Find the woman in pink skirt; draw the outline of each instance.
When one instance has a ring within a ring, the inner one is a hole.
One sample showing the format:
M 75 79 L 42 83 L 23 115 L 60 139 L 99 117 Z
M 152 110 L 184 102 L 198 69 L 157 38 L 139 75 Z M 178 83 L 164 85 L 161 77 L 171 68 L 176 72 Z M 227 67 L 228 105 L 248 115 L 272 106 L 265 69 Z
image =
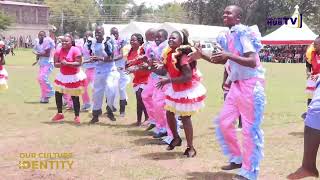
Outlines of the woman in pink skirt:
M 161 88 L 168 84 L 165 94 L 166 95 L 165 104 L 166 113 L 168 124 L 172 133 L 174 138 L 166 149 L 169 150 L 173 150 L 177 146 L 181 146 L 182 141 L 177 130 L 176 115 L 179 116 L 182 121 L 187 142 L 187 147 L 184 153 L 187 157 L 193 157 L 196 155 L 196 151 L 193 145 L 193 130 L 191 116 L 204 107 L 204 100 L 206 96 L 206 89 L 201 83 L 199 74 L 198 74 L 196 62 L 189 63 L 189 59 L 188 54 L 192 52 L 193 50 L 188 41 L 188 33 L 185 31 L 175 31 L 170 35 L 168 43 L 170 48 L 169 47 L 163 52 L 164 68 L 168 73 L 169 78 L 160 80 L 157 84 L 157 87 Z
M 75 115 L 74 121 L 76 124 L 80 124 L 80 119 L 79 115 L 80 111 L 80 103 L 79 96 L 83 94 L 85 85 L 86 77 L 85 73 L 80 68 L 82 61 L 81 53 L 79 48 L 72 46 L 72 37 L 68 36 L 64 36 L 64 38 L 62 41 L 62 48 L 57 50 L 54 57 L 54 64 L 56 68 L 60 68 L 60 72 L 58 73 L 54 82 L 55 90 L 55 95 L 58 112 L 52 119 L 54 122 L 58 122 L 64 119 L 62 112 L 62 107 L 63 103 L 62 100 L 63 94 L 67 94 L 71 96 L 73 104 Z

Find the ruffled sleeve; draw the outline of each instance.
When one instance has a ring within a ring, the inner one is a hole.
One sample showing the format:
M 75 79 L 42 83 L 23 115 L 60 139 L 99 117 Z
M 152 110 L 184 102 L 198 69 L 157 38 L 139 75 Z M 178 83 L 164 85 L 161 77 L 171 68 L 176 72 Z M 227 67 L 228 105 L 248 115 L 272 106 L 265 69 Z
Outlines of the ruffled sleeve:
M 162 55 L 164 65 L 165 64 L 167 63 L 168 54 L 171 52 L 171 49 L 168 47 L 164 49 Z
M 261 35 L 258 29 L 251 28 L 247 26 L 240 24 L 233 27 L 232 27 L 231 31 L 234 31 L 236 34 L 240 39 L 244 39 L 249 42 L 251 42 L 252 48 L 251 52 L 252 51 L 253 51 L 257 53 L 261 50 L 263 46 L 262 47 L 261 40 Z M 249 48 L 249 45 L 248 44 L 243 44 L 244 46 L 245 49 L 247 45 Z
M 219 34 L 216 40 L 217 40 L 217 43 L 225 50 L 227 50 L 228 49 L 227 44 L 227 40 L 226 33 L 228 32 L 223 32 L 219 33 Z

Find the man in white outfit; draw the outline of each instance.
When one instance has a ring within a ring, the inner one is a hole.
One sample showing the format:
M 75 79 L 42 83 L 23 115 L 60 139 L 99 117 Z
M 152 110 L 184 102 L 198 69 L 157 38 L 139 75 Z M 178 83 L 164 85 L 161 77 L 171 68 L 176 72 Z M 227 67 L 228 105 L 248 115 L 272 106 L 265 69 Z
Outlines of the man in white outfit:
M 97 26 L 95 30 L 95 38 L 92 44 L 92 50 L 93 56 L 90 57 L 91 61 L 96 62 L 95 72 L 94 87 L 93 98 L 92 96 L 93 102 L 93 111 L 92 113 L 93 117 L 90 123 L 95 123 L 99 121 L 99 117 L 102 113 L 102 106 L 105 92 L 108 100 L 107 109 L 107 114 L 108 118 L 112 121 L 116 120 L 112 111 L 113 103 L 115 98 L 114 79 L 112 75 L 113 72 L 117 71 L 115 64 L 112 57 L 112 48 L 113 50 L 112 44 L 104 39 L 104 30 L 102 26 Z

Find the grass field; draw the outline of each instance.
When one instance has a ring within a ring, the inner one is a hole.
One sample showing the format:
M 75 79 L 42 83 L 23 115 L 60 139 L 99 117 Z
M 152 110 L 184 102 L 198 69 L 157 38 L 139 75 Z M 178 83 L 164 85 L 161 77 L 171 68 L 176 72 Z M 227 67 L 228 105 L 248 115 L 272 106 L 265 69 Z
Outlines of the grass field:
M 212 120 L 222 106 L 223 101 L 221 87 L 222 74 L 223 67 L 206 63 L 200 63 L 200 68 L 204 76 L 204 83 L 208 90 L 208 97 L 206 101 L 206 108 L 200 113 L 193 117 L 194 131 L 194 143 L 199 155 L 189 160 L 181 156 L 187 142 L 183 141 L 183 146 L 169 152 L 165 150 L 165 146 L 157 145 L 158 141 L 147 135 L 144 129 L 132 126 L 135 121 L 135 100 L 131 86 L 128 88 L 129 100 L 128 112 L 125 118 L 118 118 L 116 122 L 111 122 L 104 116 L 98 125 L 88 126 L 87 122 L 90 120 L 90 113 L 81 113 L 82 124 L 78 127 L 73 124 L 73 112 L 65 111 L 66 122 L 59 124 L 50 123 L 50 119 L 56 112 L 53 98 L 49 104 L 38 104 L 40 91 L 36 80 L 38 67 L 31 67 L 34 58 L 30 50 L 17 50 L 15 56 L 8 56 L 6 68 L 9 74 L 9 90 L 0 94 L 0 123 L 0 179 L 8 180 L 17 179 L 90 179 L 94 180 L 119 179 L 215 179 L 219 180 L 230 179 L 236 171 L 226 172 L 220 171 L 220 166 L 225 165 L 227 159 L 222 154 L 215 136 Z M 306 100 L 304 92 L 305 82 L 305 64 L 265 64 L 267 85 L 266 84 L 267 103 L 263 125 L 265 136 L 265 155 L 260 168 L 260 179 L 270 180 L 285 179 L 286 175 L 297 168 L 301 163 L 303 147 L 303 122 L 299 115 L 306 110 Z M 51 153 L 69 152 L 73 154 L 73 168 L 66 170 L 37 170 L 19 169 L 20 153 L 43 153 Z

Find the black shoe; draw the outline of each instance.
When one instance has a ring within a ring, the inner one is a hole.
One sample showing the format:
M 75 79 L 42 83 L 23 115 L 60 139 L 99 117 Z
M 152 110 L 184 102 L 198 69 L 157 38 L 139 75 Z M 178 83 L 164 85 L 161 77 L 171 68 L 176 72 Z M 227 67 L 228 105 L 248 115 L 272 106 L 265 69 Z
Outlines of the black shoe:
M 118 110 L 113 106 L 110 108 L 112 112 L 116 112 Z M 109 107 L 107 104 L 106 111 L 108 111 Z
M 98 117 L 102 114 L 102 110 L 101 109 L 99 110 L 93 110 L 92 113 L 93 117 Z
M 190 158 L 193 157 L 195 157 L 197 153 L 195 149 L 194 148 L 190 148 L 188 147 L 185 151 L 183 155 L 185 155 Z
M 120 104 L 119 102 L 120 106 L 120 116 L 123 117 L 125 116 L 125 106 L 127 105 L 127 101 L 125 100 L 120 100 Z
M 99 120 L 98 116 L 94 116 L 90 122 L 88 123 L 90 124 L 94 124 L 98 122 L 99 122 Z
M 163 132 L 165 133 L 154 133 L 153 138 L 160 138 L 166 136 L 167 136 L 167 132 Z
M 116 119 L 113 113 L 108 113 L 107 116 L 111 121 L 116 121 Z
M 93 118 L 92 119 L 89 123 L 90 124 L 94 124 L 98 122 L 99 122 L 99 117 L 102 113 L 102 111 L 100 110 L 93 110 L 92 113 Z
M 223 170 L 231 170 L 241 168 L 242 164 L 237 164 L 233 162 L 232 161 L 229 165 L 223 166 L 220 168 Z
M 156 127 L 155 124 L 150 124 L 149 127 L 144 131 L 148 131 L 151 130 Z
M 234 175 L 236 176 L 232 177 L 232 180 L 249 180 L 249 179 L 240 175 Z
M 166 150 L 170 151 L 168 150 L 172 150 L 177 146 L 181 146 L 182 144 L 182 140 L 180 137 L 176 139 L 173 139 L 166 149 Z
M 107 117 L 112 121 L 116 121 L 116 119 L 113 113 L 113 109 L 112 111 L 111 108 L 110 109 L 108 105 L 107 108 Z
M 112 110 L 113 112 L 117 112 L 117 109 L 113 106 L 112 105 Z

